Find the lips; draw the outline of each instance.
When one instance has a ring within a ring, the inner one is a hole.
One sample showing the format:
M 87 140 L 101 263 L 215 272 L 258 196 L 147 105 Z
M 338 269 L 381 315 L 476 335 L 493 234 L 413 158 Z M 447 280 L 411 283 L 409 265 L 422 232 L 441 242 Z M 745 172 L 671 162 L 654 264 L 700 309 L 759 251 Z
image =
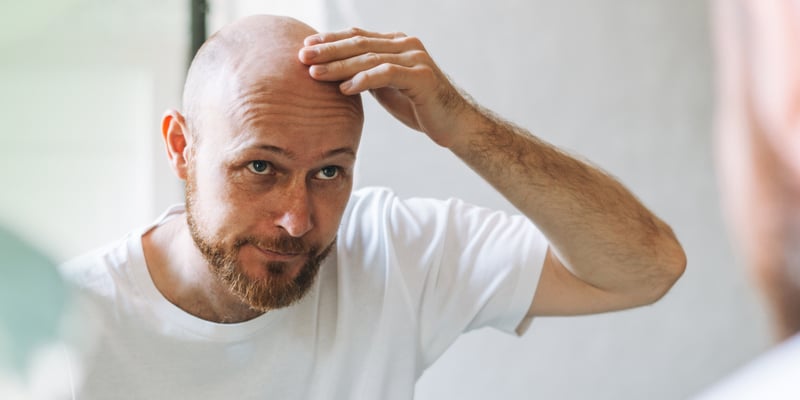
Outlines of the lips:
M 305 253 L 295 253 L 283 252 L 279 250 L 266 249 L 255 245 L 253 245 L 257 250 L 269 258 L 278 261 L 290 261 L 298 257 L 303 255 Z

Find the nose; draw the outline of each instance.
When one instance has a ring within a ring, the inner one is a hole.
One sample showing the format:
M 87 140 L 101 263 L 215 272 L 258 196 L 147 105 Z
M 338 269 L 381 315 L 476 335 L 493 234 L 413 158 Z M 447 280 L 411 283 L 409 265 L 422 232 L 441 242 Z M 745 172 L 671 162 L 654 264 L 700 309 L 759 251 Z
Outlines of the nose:
M 295 182 L 291 182 L 283 188 L 281 199 L 278 210 L 275 217 L 275 225 L 286 231 L 291 237 L 301 237 L 310 231 L 314 226 L 311 200 L 305 180 L 300 179 Z

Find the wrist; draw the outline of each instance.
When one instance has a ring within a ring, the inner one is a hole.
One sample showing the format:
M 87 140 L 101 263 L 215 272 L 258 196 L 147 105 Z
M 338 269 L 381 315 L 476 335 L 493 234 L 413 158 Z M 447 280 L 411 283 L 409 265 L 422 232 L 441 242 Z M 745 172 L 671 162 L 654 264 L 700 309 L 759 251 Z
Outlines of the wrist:
M 466 154 L 488 134 L 494 130 L 496 123 L 490 112 L 471 102 L 465 102 L 462 114 L 457 120 L 458 121 L 451 135 L 452 139 L 445 147 L 458 155 Z

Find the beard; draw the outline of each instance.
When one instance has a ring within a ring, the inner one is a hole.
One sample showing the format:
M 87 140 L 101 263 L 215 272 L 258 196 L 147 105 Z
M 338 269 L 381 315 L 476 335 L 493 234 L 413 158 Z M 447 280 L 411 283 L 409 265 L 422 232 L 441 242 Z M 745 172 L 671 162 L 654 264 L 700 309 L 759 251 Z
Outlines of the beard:
M 194 174 L 189 171 L 186 187 L 186 210 L 187 222 L 192 239 L 207 262 L 213 275 L 244 303 L 254 310 L 264 312 L 289 306 L 295 303 L 305 296 L 314 283 L 321 264 L 329 254 L 336 243 L 335 239 L 326 247 L 320 251 L 319 247 L 308 245 L 304 239 L 287 235 L 271 238 L 258 238 L 254 236 L 237 237 L 229 247 L 208 237 L 201 230 L 194 216 L 195 196 L 196 188 Z M 291 269 L 287 262 L 265 262 L 262 266 L 268 272 L 260 278 L 252 278 L 245 274 L 239 259 L 240 249 L 246 245 L 251 245 L 274 252 L 288 254 L 306 254 L 306 260 L 297 275 L 293 278 L 289 277 Z

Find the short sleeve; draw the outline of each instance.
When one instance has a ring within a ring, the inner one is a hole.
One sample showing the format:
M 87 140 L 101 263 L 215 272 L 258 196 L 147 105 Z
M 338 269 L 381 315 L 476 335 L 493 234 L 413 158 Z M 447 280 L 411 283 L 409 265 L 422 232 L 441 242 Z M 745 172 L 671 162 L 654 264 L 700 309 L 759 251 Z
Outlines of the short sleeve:
M 359 225 L 372 230 L 372 241 L 381 243 L 382 259 L 387 260 L 390 268 L 396 268 L 398 272 L 387 275 L 401 277 L 409 303 L 416 318 L 421 349 L 427 362 L 432 362 L 452 344 L 461 333 L 486 326 L 510 333 L 527 325 L 523 321 L 531 304 L 537 286 L 548 244 L 540 230 L 525 217 L 475 206 L 456 199 L 442 200 L 416 198 L 403 200 L 386 190 L 378 190 L 371 194 L 372 200 L 366 200 L 362 191 L 358 196 L 371 206 L 358 206 L 363 211 L 372 210 L 352 217 L 361 219 Z

